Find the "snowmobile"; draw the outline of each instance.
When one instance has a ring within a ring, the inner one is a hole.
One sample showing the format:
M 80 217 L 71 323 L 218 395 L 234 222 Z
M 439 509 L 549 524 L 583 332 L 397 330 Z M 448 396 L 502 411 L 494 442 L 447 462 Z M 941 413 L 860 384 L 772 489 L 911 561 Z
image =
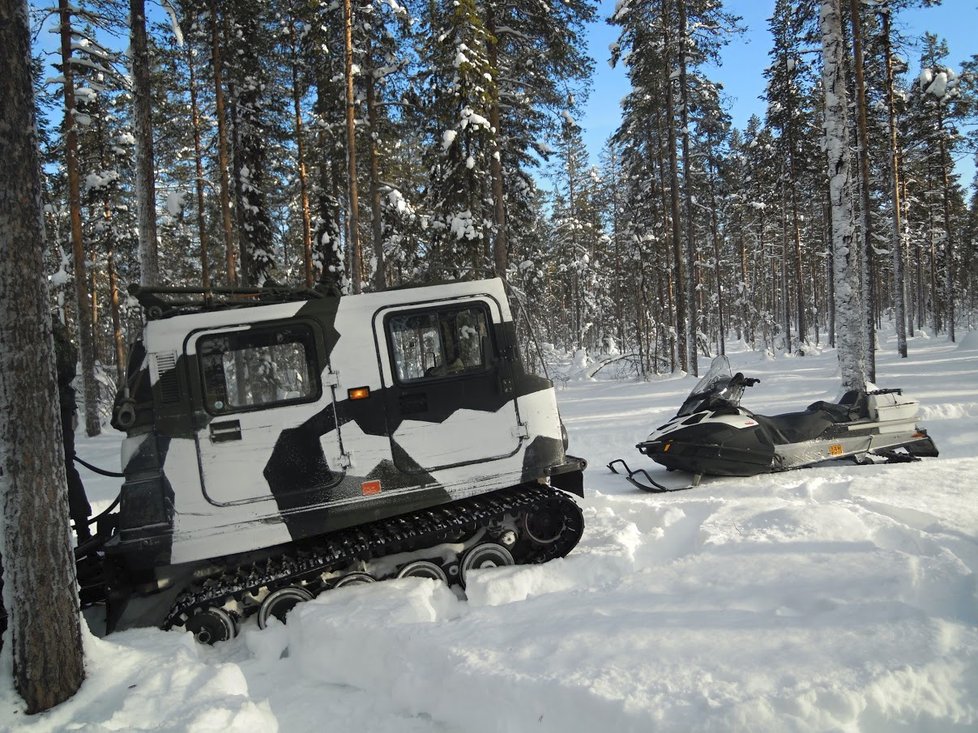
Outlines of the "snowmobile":
M 566 555 L 578 542 L 584 527 L 581 510 L 568 493 L 583 496 L 583 461 L 570 456 L 551 381 L 530 367 L 542 362 L 514 318 L 503 282 L 497 278 L 338 297 L 314 290 L 129 288 L 146 313 L 142 338 L 131 348 L 127 379 L 115 401 L 112 424 L 127 434 L 122 445 L 123 482 L 117 510 L 99 516 L 95 536 L 77 549 L 82 605 L 104 605 L 107 632 L 138 626 L 188 629 L 203 643 L 232 639 L 245 619 L 255 617 L 260 628 L 327 589 L 395 577 L 422 576 L 464 587 L 467 575 L 478 568 L 541 562 Z
M 645 469 L 631 470 L 622 458 L 607 464 L 614 473 L 622 473 L 635 487 L 655 493 L 689 489 L 698 486 L 703 476 L 749 476 L 810 466 L 821 462 L 846 458 L 865 463 L 878 459 L 894 462 L 910 461 L 939 455 L 937 448 L 925 430 L 916 425 L 919 401 L 904 396 L 901 389 L 851 390 L 836 403 L 817 401 L 803 411 L 771 416 L 759 415 L 739 405 L 745 389 L 761 382 L 739 372 L 732 374 L 726 356 L 715 357 L 707 374 L 695 386 L 674 417 L 636 446 L 640 452 L 670 470 L 693 474 L 691 485 L 670 488 L 654 479 Z

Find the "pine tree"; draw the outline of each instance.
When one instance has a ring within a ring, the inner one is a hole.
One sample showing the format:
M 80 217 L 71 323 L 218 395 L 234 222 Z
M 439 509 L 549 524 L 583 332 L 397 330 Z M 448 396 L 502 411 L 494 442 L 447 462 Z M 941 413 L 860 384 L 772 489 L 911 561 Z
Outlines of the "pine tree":
M 5 175 L 0 177 L 0 466 L 0 552 L 3 558 L 3 607 L 7 612 L 14 685 L 25 701 L 28 715 L 44 711 L 70 698 L 85 680 L 73 553 L 70 548 L 64 454 L 59 427 L 53 347 L 44 260 L 44 233 L 39 163 L 35 128 L 27 2 L 0 5 L 0 52 L 5 72 L 0 80 L 0 158 L 4 161 Z
M 429 221 L 431 276 L 454 279 L 481 277 L 492 271 L 489 244 L 494 210 L 491 196 L 490 159 L 494 151 L 493 132 L 488 116 L 492 97 L 497 93 L 488 56 L 489 38 L 475 0 L 447 3 L 430 3 L 427 20 L 433 41 L 426 59 L 425 100 L 430 127 L 428 131 L 430 185 L 425 206 Z

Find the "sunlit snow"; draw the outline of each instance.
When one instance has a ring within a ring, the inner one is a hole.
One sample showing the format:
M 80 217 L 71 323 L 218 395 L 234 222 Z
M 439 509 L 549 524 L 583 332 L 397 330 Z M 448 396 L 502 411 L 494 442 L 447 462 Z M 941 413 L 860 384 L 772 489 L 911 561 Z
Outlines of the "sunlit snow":
M 706 479 L 698 489 L 665 496 L 642 493 L 605 469 L 606 461 L 623 456 L 669 483 L 682 479 L 647 463 L 633 446 L 673 413 L 696 379 L 669 375 L 646 382 L 614 377 L 614 363 L 598 371 L 579 354 L 555 365 L 554 374 L 573 453 L 588 458 L 584 540 L 567 558 L 544 565 L 476 571 L 465 600 L 432 580 L 406 579 L 333 591 L 296 608 L 286 626 L 277 623 L 262 631 L 249 621 L 238 638 L 212 648 L 196 646 L 187 632 L 138 629 L 101 639 L 86 630 L 87 681 L 75 698 L 50 712 L 28 718 L 13 693 L 5 689 L 0 704 L 0 727 L 13 731 L 280 731 L 447 732 L 558 731 L 565 733 L 676 731 L 948 731 L 978 730 L 978 334 L 966 334 L 958 346 L 920 333 L 910 341 L 910 359 L 899 360 L 891 336 L 878 354 L 878 386 L 904 388 L 921 402 L 921 420 L 941 450 L 941 457 L 910 464 L 858 466 L 848 462 L 752 478 Z M 838 394 L 839 378 L 835 351 L 777 359 L 730 345 L 732 368 L 763 380 L 745 395 L 744 404 L 761 413 L 787 412 Z M 80 456 L 111 469 L 118 465 L 117 433 L 93 440 L 78 435 Z M 107 506 L 117 490 L 115 482 L 82 472 L 97 511 Z

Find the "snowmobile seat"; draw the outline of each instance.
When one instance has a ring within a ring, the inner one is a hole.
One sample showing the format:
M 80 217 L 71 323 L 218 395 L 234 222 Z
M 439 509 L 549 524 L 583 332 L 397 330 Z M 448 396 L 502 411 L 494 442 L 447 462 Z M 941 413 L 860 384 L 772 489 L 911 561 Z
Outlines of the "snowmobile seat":
M 820 435 L 830 426 L 837 422 L 829 411 L 818 409 L 813 410 L 809 409 L 803 412 L 788 413 L 772 416 L 754 415 L 754 418 L 768 430 L 775 444 L 784 444 L 801 442 L 814 439 Z
M 822 411 L 829 414 L 835 423 L 851 422 L 867 416 L 867 407 L 865 393 L 858 390 L 848 390 L 837 403 L 818 401 L 808 406 L 807 411 Z

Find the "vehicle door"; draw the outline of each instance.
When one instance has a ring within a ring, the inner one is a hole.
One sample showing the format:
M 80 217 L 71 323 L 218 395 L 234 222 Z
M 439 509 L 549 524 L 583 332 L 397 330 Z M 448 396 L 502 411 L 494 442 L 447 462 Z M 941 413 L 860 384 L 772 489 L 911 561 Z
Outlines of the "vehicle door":
M 502 321 L 498 303 L 489 297 L 416 306 L 384 309 L 374 323 L 385 362 L 385 405 L 395 464 L 405 472 L 429 471 L 510 456 L 519 449 L 522 436 L 519 416 L 513 393 L 512 362 L 501 357 L 495 324 Z
M 315 322 L 288 320 L 197 332 L 188 337 L 186 350 L 196 368 L 195 378 L 201 410 L 198 418 L 196 435 L 202 482 L 207 499 L 216 504 L 230 504 L 276 498 L 281 506 L 295 507 L 327 501 L 327 489 L 342 480 L 344 465 L 336 417 L 333 384 L 326 359 L 321 330 Z

